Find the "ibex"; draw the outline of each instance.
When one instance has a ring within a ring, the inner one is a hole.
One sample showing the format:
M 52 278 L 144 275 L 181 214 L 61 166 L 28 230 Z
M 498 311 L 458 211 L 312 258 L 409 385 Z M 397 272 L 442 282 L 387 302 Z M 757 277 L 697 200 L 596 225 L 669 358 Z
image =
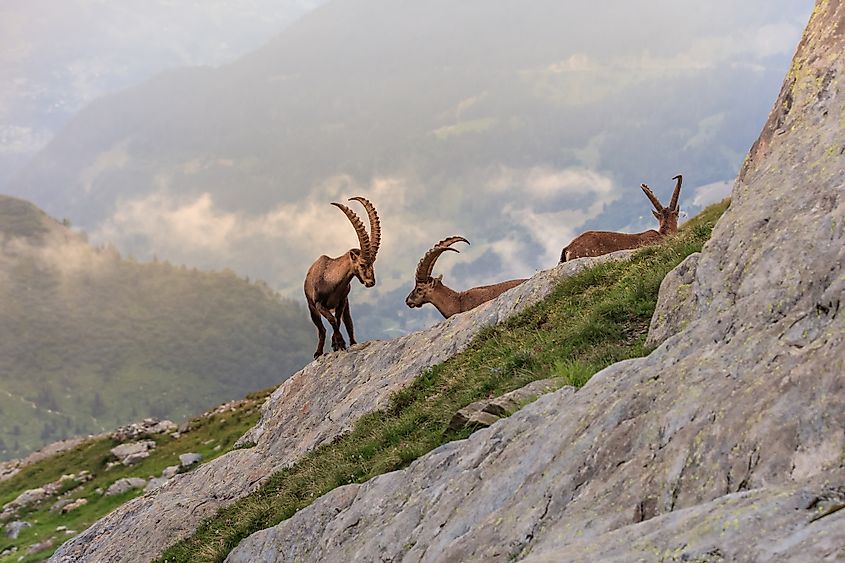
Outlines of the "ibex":
M 351 346 L 355 344 L 354 330 L 348 300 L 353 276 L 366 287 L 373 287 L 376 283 L 374 271 L 374 263 L 379 248 L 381 235 L 379 218 L 375 208 L 370 201 L 362 197 L 354 197 L 349 199 L 361 202 L 367 212 L 371 231 L 369 235 L 360 218 L 350 209 L 344 205 L 336 202 L 332 204 L 341 210 L 351 222 L 358 236 L 360 249 L 355 247 L 336 259 L 324 255 L 319 257 L 309 268 L 304 284 L 304 290 L 311 318 L 317 328 L 318 342 L 314 358 L 323 354 L 326 332 L 321 316 L 326 318 L 333 329 L 332 340 L 332 351 L 346 350 L 346 344 L 340 330 L 341 319 L 346 328 Z
M 659 229 L 632 234 L 602 231 L 588 231 L 578 236 L 566 247 L 562 250 L 560 263 L 577 258 L 598 256 L 621 250 L 637 248 L 657 242 L 666 236 L 677 232 L 678 224 L 678 201 L 683 177 L 679 175 L 673 178 L 676 183 L 669 207 L 663 207 L 659 200 L 646 184 L 641 184 L 641 188 L 656 209 L 652 212 L 659 222 Z
M 442 283 L 442 276 L 432 277 L 432 272 L 436 261 L 442 253 L 447 251 L 460 252 L 450 246 L 457 242 L 464 242 L 470 244 L 465 238 L 458 236 L 453 236 L 440 241 L 423 256 L 418 265 L 415 277 L 415 286 L 406 299 L 407 306 L 411 308 L 421 307 L 427 303 L 433 304 L 445 318 L 467 311 L 495 298 L 504 292 L 526 281 L 522 279 L 513 280 L 493 285 L 478 287 L 461 292 L 457 292 L 449 288 Z

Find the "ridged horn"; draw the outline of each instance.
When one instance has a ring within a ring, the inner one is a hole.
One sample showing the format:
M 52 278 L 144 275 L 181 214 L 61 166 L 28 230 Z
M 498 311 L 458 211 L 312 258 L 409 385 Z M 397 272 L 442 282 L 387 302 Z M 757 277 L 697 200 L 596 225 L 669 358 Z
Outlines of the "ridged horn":
M 332 202 L 333 205 L 339 208 L 348 218 L 354 227 L 359 240 L 359 244 L 362 255 L 367 262 L 371 262 L 370 255 L 370 240 L 365 226 L 359 217 L 348 207 L 340 203 Z
M 650 188 L 650 187 L 643 183 L 641 184 L 641 188 L 645 194 L 651 202 L 657 211 L 660 212 L 664 209 L 658 198 L 655 195 Z
M 366 210 L 370 226 L 370 257 L 373 262 L 376 260 L 377 254 L 380 247 L 381 233 L 380 221 L 375 207 L 370 201 L 365 198 L 360 196 L 355 196 L 348 201 L 359 201 Z
M 459 252 L 457 249 L 451 248 L 451 245 L 457 242 L 463 242 L 470 244 L 468 240 L 460 236 L 453 236 L 442 240 L 429 250 L 421 259 L 418 265 L 416 273 L 416 279 L 421 282 L 431 277 L 432 272 L 436 261 L 442 253 L 448 251 Z
M 683 179 L 683 175 L 678 175 L 673 178 L 677 182 L 673 193 L 671 201 L 669 206 L 670 210 L 676 211 L 677 209 L 679 197 L 680 192 Z

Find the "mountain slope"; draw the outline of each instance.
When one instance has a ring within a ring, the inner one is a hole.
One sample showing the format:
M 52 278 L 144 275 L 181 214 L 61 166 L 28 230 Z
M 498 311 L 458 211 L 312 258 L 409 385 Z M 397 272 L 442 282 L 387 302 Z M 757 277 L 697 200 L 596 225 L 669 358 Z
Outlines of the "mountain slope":
M 444 321 L 433 328 L 386 342 L 367 342 L 341 354 L 331 354 L 313 363 L 284 383 L 264 405 L 261 421 L 238 442 L 242 447 L 183 476 L 170 487 L 132 501 L 104 518 L 56 552 L 56 560 L 142 560 L 157 556 L 177 538 L 190 535 L 205 517 L 215 516 L 201 534 L 165 557 L 177 560 L 225 555 L 233 534 L 242 534 L 242 525 L 250 526 L 313 500 L 324 489 L 398 467 L 455 435 L 443 436 L 442 418 L 470 402 L 542 375 L 526 369 L 535 362 L 563 380 L 579 383 L 607 362 L 642 353 L 645 326 L 653 308 L 661 275 L 701 244 L 721 210 L 713 210 L 707 224 L 692 225 L 688 234 L 657 252 L 640 252 L 636 274 L 626 275 L 626 267 L 594 264 L 624 258 L 628 254 L 576 261 L 542 273 L 488 305 Z M 537 344 L 536 330 L 543 321 L 550 328 L 549 343 L 563 337 L 584 353 L 579 363 L 561 359 L 566 351 Z M 591 304 L 575 324 L 571 311 L 581 303 Z M 525 310 L 498 330 L 483 330 L 485 326 L 503 321 Z M 484 358 L 492 347 L 502 353 L 495 360 Z M 614 297 L 605 298 L 599 288 L 614 287 Z M 231 509 L 214 516 L 216 511 L 238 501 Z M 453 360 L 429 370 L 432 366 L 450 358 L 462 350 Z M 554 290 L 560 279 L 565 279 L 565 289 Z M 533 305 L 554 291 L 554 295 L 537 306 Z M 350 430 L 349 438 L 337 437 Z M 650 265 L 660 265 L 647 273 Z
M 655 331 L 665 319 L 674 319 L 674 334 L 646 358 L 620 362 L 597 374 L 578 393 L 555 392 L 465 441 L 444 446 L 400 471 L 337 489 L 278 526 L 255 534 L 240 544 L 228 560 L 304 561 L 391 560 L 440 561 L 621 561 L 644 560 L 701 561 L 837 561 L 845 558 L 845 388 L 842 375 L 845 365 L 845 152 L 844 147 L 845 1 L 819 0 L 772 114 L 735 185 L 733 202 L 703 250 L 664 282 L 660 307 L 680 309 L 684 314 L 655 317 Z
M 94 248 L 80 235 L 23 200 L 0 196 L 0 457 L 8 459 L 60 438 L 102 431 L 147 416 L 182 418 L 244 393 L 278 382 L 306 362 L 313 335 L 301 306 L 279 298 L 264 285 L 247 283 L 231 272 L 207 273 L 159 262 L 143 263 L 121 257 L 113 248 Z

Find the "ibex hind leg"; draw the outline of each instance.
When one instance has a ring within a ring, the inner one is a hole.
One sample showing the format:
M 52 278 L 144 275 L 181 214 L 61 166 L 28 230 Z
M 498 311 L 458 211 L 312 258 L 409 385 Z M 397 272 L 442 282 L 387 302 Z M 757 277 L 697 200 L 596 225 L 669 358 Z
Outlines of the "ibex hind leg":
M 355 339 L 353 323 L 352 319 L 349 304 L 347 299 L 342 305 L 342 321 L 346 328 L 347 333 L 349 337 L 349 345 L 351 346 L 357 343 Z
M 317 328 L 318 336 L 318 342 L 316 350 L 314 354 L 315 359 L 323 354 L 324 346 L 325 344 L 326 330 L 319 312 L 314 307 L 309 304 L 309 311 L 311 319 Z
M 338 320 L 332 312 L 327 308 L 318 303 L 317 307 L 321 315 L 327 319 L 332 327 L 333 331 L 332 338 L 332 347 L 333 351 L 346 350 L 346 344 L 340 330 L 340 325 Z

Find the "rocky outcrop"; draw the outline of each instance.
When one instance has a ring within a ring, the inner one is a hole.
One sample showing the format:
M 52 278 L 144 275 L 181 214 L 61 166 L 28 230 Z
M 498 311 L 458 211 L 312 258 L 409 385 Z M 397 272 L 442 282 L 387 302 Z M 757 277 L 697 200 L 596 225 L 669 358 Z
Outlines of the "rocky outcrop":
M 12 460 L 0 463 L 0 482 L 11 478 L 19 473 L 23 468 L 73 448 L 89 440 L 95 439 L 99 436 L 90 436 L 65 440 L 53 443 L 44 447 L 22 459 Z
M 673 560 L 678 561 L 816 561 L 845 559 L 845 378 L 845 124 L 845 0 L 820 0 L 768 124 L 734 187 L 732 203 L 703 251 L 663 286 L 660 302 L 678 311 L 655 320 L 663 342 L 649 357 L 622 362 L 600 372 L 578 393 L 554 392 L 463 441 L 443 446 L 400 471 L 331 492 L 278 526 L 249 536 L 227 561 L 585 561 Z
M 561 279 L 600 262 L 626 259 L 631 251 L 623 251 L 611 255 L 565 263 L 551 270 L 538 273 L 530 280 L 477 309 L 452 317 L 429 329 L 388 341 L 374 341 L 357 345 L 348 351 L 324 355 L 287 380 L 272 394 L 263 407 L 261 421 L 238 442 L 240 448 L 173 478 L 167 485 L 126 503 L 57 550 L 50 561 L 141 561 L 155 557 L 165 548 L 193 532 L 201 521 L 250 492 L 276 471 L 295 462 L 310 450 L 350 429 L 361 416 L 385 405 L 392 393 L 403 388 L 422 372 L 463 350 L 481 328 L 501 322 L 545 298 Z
M 175 432 L 178 427 L 174 422 L 167 420 L 160 420 L 156 418 L 146 418 L 141 421 L 133 423 L 120 427 L 109 434 L 111 438 L 119 442 L 123 442 L 134 441 L 157 434 Z
M 532 382 L 525 386 L 498 397 L 477 401 L 459 410 L 452 418 L 448 426 L 449 431 L 458 431 L 467 427 L 484 427 L 489 426 L 503 417 L 509 416 L 527 404 L 535 400 L 540 396 L 558 388 L 559 384 L 553 379 L 545 379 Z M 575 387 L 569 387 L 569 392 L 575 392 Z

